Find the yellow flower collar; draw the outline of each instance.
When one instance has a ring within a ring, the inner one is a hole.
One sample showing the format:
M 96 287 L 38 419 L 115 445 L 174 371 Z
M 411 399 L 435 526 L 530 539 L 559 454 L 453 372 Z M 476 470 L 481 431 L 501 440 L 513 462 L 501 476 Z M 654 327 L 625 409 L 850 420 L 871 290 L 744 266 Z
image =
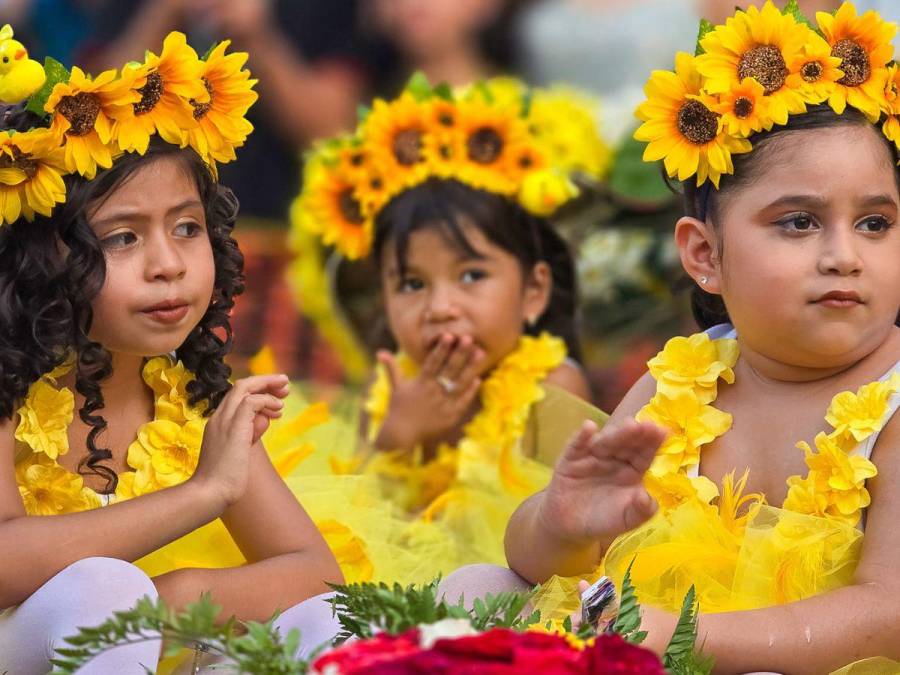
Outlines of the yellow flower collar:
M 563 340 L 545 333 L 538 337 L 522 336 L 518 346 L 497 365 L 480 387 L 481 409 L 465 427 L 463 439 L 455 446 L 445 443 L 439 446 L 434 460 L 424 462 L 422 448 L 418 448 L 411 459 L 407 453 L 378 453 L 369 460 L 367 470 L 401 479 L 412 489 L 406 504 L 411 508 L 429 506 L 440 507 L 431 500 L 445 493 L 450 484 L 466 466 L 487 463 L 497 467 L 502 482 L 508 489 L 528 491 L 516 473 L 513 459 L 515 448 L 524 435 L 531 406 L 543 398 L 544 392 L 541 382 L 566 359 L 566 350 Z M 370 442 L 376 438 L 389 409 L 391 392 L 389 378 L 384 368 L 380 366 L 364 407 L 370 419 L 368 437 Z M 416 371 L 416 366 L 408 356 L 401 354 L 398 359 L 403 372 L 411 377 Z
M 729 338 L 711 339 L 705 332 L 688 337 L 674 337 L 648 365 L 657 385 L 656 395 L 635 416 L 640 421 L 650 421 L 670 431 L 651 466 L 646 484 L 649 490 L 665 510 L 696 496 L 708 504 L 718 495 L 718 489 L 705 477 L 687 478 L 688 470 L 699 466 L 701 448 L 731 429 L 732 416 L 711 406 L 717 395 L 717 380 L 734 383 L 733 369 L 738 357 L 737 341 Z M 895 372 L 887 379 L 864 385 L 855 393 L 847 391 L 833 397 L 825 417 L 833 432 L 818 434 L 814 441 L 815 451 L 803 440 L 796 445 L 806 453 L 807 477 L 792 476 L 787 480 L 789 491 L 783 505 L 785 510 L 840 520 L 854 526 L 859 523 L 863 509 L 871 502 L 864 482 L 878 473 L 875 465 L 867 458 L 852 454 L 857 446 L 882 429 L 890 407 L 890 398 L 900 390 L 900 373 Z M 728 510 L 722 502 L 727 492 L 731 506 L 746 502 L 740 496 L 746 477 L 739 480 L 736 489 L 731 475 L 719 503 L 720 511 Z M 751 502 L 764 503 L 763 495 L 752 495 Z
M 177 484 L 189 478 L 197 464 L 206 420 L 203 416 L 204 405 L 190 406 L 186 386 L 194 377 L 181 362 L 173 363 L 169 356 L 151 358 L 142 371 L 143 379 L 155 394 L 155 418 L 138 429 L 137 438 L 128 448 L 126 460 L 131 470 L 119 475 L 115 495 L 108 500 L 123 500 Z M 33 450 L 16 462 L 16 479 L 27 512 L 31 515 L 50 515 L 81 511 L 100 506 L 103 500 L 96 492 L 84 486 L 82 477 L 67 470 L 58 463 L 58 457 L 69 451 L 67 432 L 74 410 L 74 396 L 68 388 L 58 386 L 58 378 L 69 371 L 70 367 L 55 370 L 32 385 L 18 413 L 20 421 L 15 433 L 15 438 Z

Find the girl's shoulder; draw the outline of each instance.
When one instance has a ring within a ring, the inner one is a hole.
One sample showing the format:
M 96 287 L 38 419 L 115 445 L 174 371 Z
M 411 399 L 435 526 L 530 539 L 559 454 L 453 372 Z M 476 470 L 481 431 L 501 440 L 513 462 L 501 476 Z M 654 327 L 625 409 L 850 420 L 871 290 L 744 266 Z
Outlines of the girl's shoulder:
M 570 358 L 566 358 L 562 363 L 553 370 L 548 373 L 545 382 L 558 388 L 564 390 L 585 401 L 592 401 L 592 391 L 586 375 L 582 368 L 577 362 Z

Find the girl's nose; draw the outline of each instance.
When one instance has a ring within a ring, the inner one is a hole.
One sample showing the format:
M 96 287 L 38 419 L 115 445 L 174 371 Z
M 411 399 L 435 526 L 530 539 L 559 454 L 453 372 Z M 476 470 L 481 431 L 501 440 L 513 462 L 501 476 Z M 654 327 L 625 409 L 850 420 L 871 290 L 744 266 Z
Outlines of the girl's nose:
M 186 271 L 186 262 L 175 244 L 174 244 L 166 235 L 154 238 L 148 242 L 145 273 L 149 280 L 158 280 L 171 281 L 183 277 Z
M 859 254 L 857 236 L 853 228 L 833 228 L 824 241 L 824 246 L 819 259 L 819 270 L 824 274 L 832 274 L 842 276 L 857 276 L 862 270 L 863 263 Z
M 426 308 L 426 320 L 433 322 L 443 322 L 455 320 L 459 317 L 459 307 L 452 290 L 444 285 L 434 285 L 431 290 Z

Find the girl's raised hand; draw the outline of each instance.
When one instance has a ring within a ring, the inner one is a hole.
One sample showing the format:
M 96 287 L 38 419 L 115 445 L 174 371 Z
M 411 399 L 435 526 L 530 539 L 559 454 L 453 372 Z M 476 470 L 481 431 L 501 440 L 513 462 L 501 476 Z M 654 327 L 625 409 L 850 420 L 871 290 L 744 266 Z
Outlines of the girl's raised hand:
M 280 416 L 283 405 L 282 399 L 288 395 L 288 377 L 280 374 L 248 377 L 237 381 L 226 395 L 206 424 L 198 466 L 191 480 L 206 481 L 222 498 L 226 507 L 232 505 L 243 495 L 248 483 L 250 451 L 268 427 L 271 420 Z
M 666 434 L 665 430 L 655 425 L 628 419 L 618 424 L 610 424 L 599 431 L 593 422 L 587 422 L 563 451 L 541 502 L 538 516 L 545 527 L 562 537 L 574 541 L 599 541 L 605 546 L 618 535 L 636 527 L 653 515 L 657 506 L 644 487 L 642 480 Z
M 469 411 L 481 384 L 480 374 L 486 355 L 469 336 L 456 337 L 445 333 L 433 346 L 422 363 L 419 373 L 411 378 L 404 375 L 394 356 L 388 352 L 379 352 L 378 359 L 387 369 L 392 391 L 389 409 L 375 443 L 381 450 L 410 449 L 421 443 L 432 441 L 454 429 Z

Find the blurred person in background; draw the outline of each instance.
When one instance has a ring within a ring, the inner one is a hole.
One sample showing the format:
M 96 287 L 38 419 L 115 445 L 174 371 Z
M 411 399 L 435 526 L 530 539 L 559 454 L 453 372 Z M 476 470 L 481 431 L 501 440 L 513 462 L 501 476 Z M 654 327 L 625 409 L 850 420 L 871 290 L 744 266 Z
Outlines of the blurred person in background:
M 30 57 L 43 62 L 45 56 L 50 56 L 63 63 L 83 62 L 90 49 L 89 39 L 100 7 L 106 0 L 0 0 L 0 25 L 8 23 L 13 26 L 18 40 L 28 45 Z
M 100 0 L 103 5 L 94 39 L 104 47 L 93 54 L 93 71 L 141 58 L 147 45 L 159 44 L 169 30 L 182 29 L 200 53 L 225 34 L 233 39 L 233 50 L 250 52 L 249 67 L 258 81 L 259 100 L 248 116 L 256 129 L 241 152 L 241 161 L 220 168 L 221 180 L 235 191 L 241 203 L 241 220 L 235 234 L 246 257 L 247 290 L 236 307 L 233 323 L 235 330 L 234 367 L 244 371 L 246 359 L 265 345 L 271 346 L 278 369 L 294 376 L 333 381 L 340 379 L 340 368 L 328 349 L 315 336 L 314 330 L 299 317 L 282 274 L 287 261 L 286 220 L 290 202 L 300 186 L 301 151 L 317 138 L 333 135 L 354 122 L 357 102 L 365 96 L 372 70 L 377 69 L 356 37 L 357 0 L 140 0 L 131 2 Z
M 389 64 L 378 84 L 379 92 L 388 95 L 396 94 L 414 71 L 422 71 L 432 83 L 446 83 L 457 86 L 496 75 L 517 71 L 518 59 L 515 18 L 524 0 L 370 0 L 361 7 L 361 24 L 371 27 L 371 37 L 380 49 L 384 63 Z

